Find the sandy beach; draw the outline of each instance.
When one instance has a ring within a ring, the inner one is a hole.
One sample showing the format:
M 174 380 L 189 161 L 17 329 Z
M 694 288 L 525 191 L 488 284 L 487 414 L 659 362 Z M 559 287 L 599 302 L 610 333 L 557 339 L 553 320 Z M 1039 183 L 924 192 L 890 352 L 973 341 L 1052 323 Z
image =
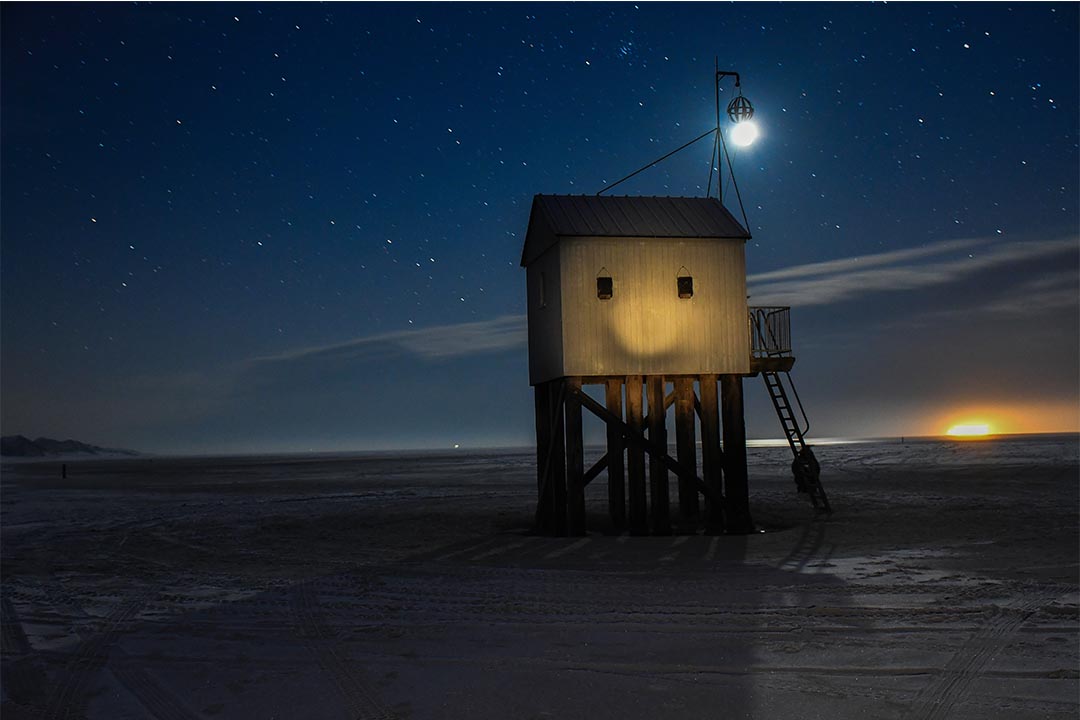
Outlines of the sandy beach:
M 5 464 L 2 473 L 2 713 L 4 718 L 402 718 L 1075 718 L 1080 710 L 1077 437 L 1067 436 L 964 442 L 888 442 L 822 446 L 818 451 L 835 515 L 821 522 L 793 491 L 786 448 L 752 448 L 749 454 L 753 517 L 763 532 L 749 536 L 630 537 L 605 533 L 603 475 L 589 487 L 590 534 L 582 539 L 531 535 L 535 482 L 534 451 L 511 451 L 232 458 L 150 458 L 69 462 L 65 480 L 57 462 Z

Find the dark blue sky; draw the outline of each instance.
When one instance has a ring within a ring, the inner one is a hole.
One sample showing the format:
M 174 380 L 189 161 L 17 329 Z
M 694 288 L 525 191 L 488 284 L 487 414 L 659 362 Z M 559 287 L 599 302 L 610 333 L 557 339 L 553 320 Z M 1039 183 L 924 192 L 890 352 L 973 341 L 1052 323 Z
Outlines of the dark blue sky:
M 734 160 L 754 239 L 747 247 L 752 302 L 792 304 L 797 380 L 819 435 L 932 434 L 946 423 L 980 415 L 1006 431 L 1078 429 L 1078 7 L 1074 4 L 473 4 L 169 4 L 5 4 L 2 8 L 2 429 L 5 434 L 51 435 L 162 452 L 367 448 L 530 443 L 533 419 L 523 331 L 524 275 L 517 262 L 534 193 L 592 193 L 712 126 L 712 59 L 740 72 L 764 137 Z M 708 142 L 620 186 L 627 194 L 702 195 L 708 175 Z M 779 435 L 758 380 L 748 380 L 750 436 Z

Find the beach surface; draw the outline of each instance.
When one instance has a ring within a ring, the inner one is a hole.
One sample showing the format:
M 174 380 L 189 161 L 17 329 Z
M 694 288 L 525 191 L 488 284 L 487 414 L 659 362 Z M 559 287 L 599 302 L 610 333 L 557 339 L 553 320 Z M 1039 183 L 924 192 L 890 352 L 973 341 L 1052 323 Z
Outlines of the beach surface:
M 1077 436 L 828 445 L 817 449 L 835 515 L 823 521 L 795 494 L 786 447 L 749 449 L 752 510 L 762 532 L 747 536 L 630 537 L 605 532 L 606 476 L 588 486 L 590 533 L 581 539 L 531 535 L 536 480 L 534 450 L 511 451 L 218 458 L 149 458 L 69 462 L 63 479 L 59 462 L 5 463 L 0 474 L 2 609 L 0 712 L 4 719 L 388 718 L 916 718 L 1076 718 L 1080 710 Z

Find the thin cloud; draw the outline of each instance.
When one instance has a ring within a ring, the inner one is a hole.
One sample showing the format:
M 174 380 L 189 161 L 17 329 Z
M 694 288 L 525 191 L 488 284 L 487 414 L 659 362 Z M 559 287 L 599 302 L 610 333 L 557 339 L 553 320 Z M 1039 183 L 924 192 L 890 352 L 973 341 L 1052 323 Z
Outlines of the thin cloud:
M 920 247 L 802 265 L 748 276 L 752 303 L 758 305 L 797 305 L 801 307 L 832 304 L 875 292 L 914 290 L 958 281 L 980 272 L 1018 262 L 1060 254 L 1078 248 L 1078 238 L 1013 243 L 972 238 L 946 241 Z M 527 342 L 526 315 L 505 315 L 487 320 L 390 332 L 253 358 L 244 363 L 250 367 L 310 360 L 351 359 L 401 353 L 427 359 L 443 359 L 499 352 L 525 346 Z M 1065 280 L 1054 281 L 1050 287 L 1040 286 L 1038 278 L 1027 281 L 1032 284 L 1029 300 L 1039 299 L 1039 306 L 1068 304 L 1070 288 Z M 962 257 L 946 257 L 960 253 Z
M 1080 273 L 1075 269 L 1061 271 L 1029 280 L 1020 284 L 1005 296 L 987 304 L 982 309 L 992 312 L 1014 315 L 1028 315 L 1069 308 L 1076 308 L 1080 303 Z
M 953 240 L 913 249 L 804 265 L 748 277 L 753 305 L 828 305 L 876 292 L 906 291 L 953 283 L 982 272 L 1024 261 L 1048 257 L 1077 250 L 1079 240 L 1074 237 L 1051 240 L 1015 243 L 962 240 Z M 929 258 L 970 250 L 978 244 L 978 253 L 930 262 L 924 262 Z
M 968 238 L 941 242 L 924 246 L 869 255 L 852 257 L 801 265 L 748 276 L 748 283 L 764 282 L 801 277 L 851 272 L 877 266 L 897 264 L 902 262 L 939 255 L 970 248 L 986 243 L 986 239 Z
M 391 332 L 352 339 L 336 343 L 293 350 L 273 355 L 257 357 L 247 361 L 253 365 L 321 359 L 346 359 L 391 353 L 397 351 L 428 359 L 441 359 L 498 352 L 524 346 L 528 340 L 525 315 L 507 315 L 488 320 Z

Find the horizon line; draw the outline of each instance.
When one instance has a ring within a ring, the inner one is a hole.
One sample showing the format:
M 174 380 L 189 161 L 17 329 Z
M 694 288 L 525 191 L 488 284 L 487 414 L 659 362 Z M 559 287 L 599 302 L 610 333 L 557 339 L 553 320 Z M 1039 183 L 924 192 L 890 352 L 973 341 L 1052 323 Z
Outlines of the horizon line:
M 35 456 L 0 456 L 1 462 L 64 462 L 101 460 L 106 461 L 183 458 L 223 458 L 342 456 L 388 454 L 464 453 L 495 451 L 535 451 L 536 445 L 507 444 L 503 445 L 464 445 L 420 447 L 391 447 L 376 449 L 329 449 L 250 451 L 156 453 L 133 451 L 136 455 L 60 455 L 47 457 Z M 810 447 L 853 444 L 894 443 L 900 444 L 910 441 L 948 441 L 962 443 L 973 443 L 1012 438 L 1039 437 L 1080 436 L 1080 430 L 1066 431 L 1014 433 L 994 433 L 978 436 L 952 436 L 945 434 L 854 437 L 823 437 L 807 441 Z M 747 438 L 747 448 L 785 447 L 789 442 L 784 438 Z M 583 447 L 603 450 L 606 445 L 593 443 Z

